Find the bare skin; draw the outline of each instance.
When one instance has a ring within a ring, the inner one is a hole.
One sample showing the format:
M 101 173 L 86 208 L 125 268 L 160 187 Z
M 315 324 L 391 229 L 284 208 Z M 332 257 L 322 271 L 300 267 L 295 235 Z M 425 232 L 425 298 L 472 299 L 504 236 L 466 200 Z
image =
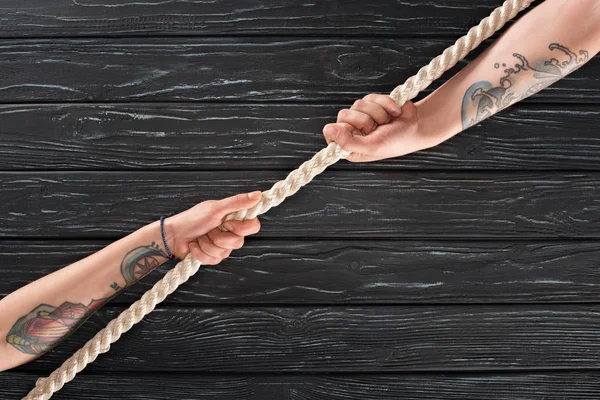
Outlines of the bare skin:
M 4 297 L 0 302 L 0 372 L 35 359 L 53 348 L 77 329 L 98 309 L 117 294 L 169 260 L 160 233 L 159 221 L 155 221 L 85 258 L 37 280 Z M 245 236 L 257 233 L 261 227 L 258 219 L 243 221 L 228 220 L 223 226 L 230 232 L 223 232 L 218 228 L 229 213 L 255 206 L 261 196 L 261 191 L 238 195 L 218 201 L 204 201 L 191 208 L 164 220 L 164 228 L 167 245 L 176 258 L 182 259 L 190 252 L 205 265 L 216 265 L 229 256 L 232 250 L 242 247 Z
M 339 111 L 336 123 L 326 125 L 323 130 L 327 142 L 336 142 L 345 150 L 352 152 L 348 160 L 355 162 L 367 162 L 396 157 L 435 146 L 507 107 L 549 86 L 582 66 L 600 51 L 600 3 L 596 0 L 546 0 L 518 20 L 498 39 L 473 61 L 439 88 L 417 103 L 409 101 L 401 108 L 386 94 L 370 94 L 355 102 L 351 108 Z
M 545 88 L 583 65 L 600 50 L 600 3 L 596 0 L 546 0 L 520 19 L 476 59 L 438 89 L 418 103 L 408 102 L 400 109 L 387 95 L 371 94 L 355 102 L 351 108 L 340 111 L 336 123 L 325 125 L 324 132 L 327 142 L 336 141 L 343 149 L 352 152 L 349 161 L 364 162 L 399 156 L 434 146 L 503 109 Z M 86 258 L 33 282 L 2 299 L 0 303 L 0 371 L 19 365 L 42 355 L 68 336 L 108 300 L 168 260 L 160 235 L 158 222 L 154 222 Z M 230 221 L 226 234 L 216 229 L 228 213 L 254 206 L 259 198 L 243 194 L 228 199 L 204 202 L 165 220 L 167 243 L 175 257 L 182 258 L 190 251 L 207 266 L 217 264 L 242 245 L 244 236 L 258 232 L 260 226 L 257 219 L 242 222 Z

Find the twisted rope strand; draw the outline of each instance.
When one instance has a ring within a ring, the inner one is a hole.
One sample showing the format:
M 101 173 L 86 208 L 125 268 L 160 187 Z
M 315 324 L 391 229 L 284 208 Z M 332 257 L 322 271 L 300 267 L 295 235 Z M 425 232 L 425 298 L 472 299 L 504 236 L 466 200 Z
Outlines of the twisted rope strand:
M 394 100 L 401 106 L 407 101 L 415 97 L 418 93 L 426 88 L 436 79 L 462 59 L 471 51 L 477 47 L 484 40 L 488 38 L 501 28 L 511 19 L 521 11 L 529 7 L 533 0 L 507 0 L 502 6 L 497 8 L 487 17 L 480 21 L 478 25 L 471 28 L 468 33 L 457 40 L 455 44 L 444 50 L 442 54 L 434 58 L 428 65 L 421 68 L 417 74 L 407 79 L 405 83 L 396 87 L 389 95 Z
M 181 261 L 137 301 L 108 324 L 82 347 L 46 378 L 38 379 L 35 386 L 23 400 L 46 400 L 73 378 L 100 354 L 108 351 L 111 344 L 118 340 L 120 336 L 140 321 L 170 294 L 197 272 L 201 263 L 189 252 L 186 257 Z M 506 0 L 502 6 L 496 9 L 440 55 L 436 57 L 426 66 L 420 69 L 416 75 L 407 79 L 405 83 L 396 87 L 389 95 L 401 106 L 427 87 L 447 70 L 451 68 L 484 40 L 492 35 L 520 11 L 529 7 L 533 0 Z M 335 143 L 331 143 L 289 174 L 285 179 L 274 184 L 271 189 L 264 191 L 261 199 L 254 207 L 228 215 L 225 220 L 235 219 L 240 220 L 252 219 L 279 205 L 286 198 L 292 195 L 331 165 L 350 154 Z
M 128 331 L 131 327 L 139 322 L 170 294 L 197 272 L 201 263 L 189 254 L 176 267 L 168 271 L 163 278 L 159 281 L 138 300 L 116 318 L 112 320 L 80 349 L 76 352 L 59 367 L 46 378 L 37 379 L 35 388 L 23 399 L 49 399 L 53 393 L 61 389 L 65 384 L 73 379 L 75 375 L 96 359 L 98 355 L 110 351 L 110 345 L 118 340 L 122 334 Z

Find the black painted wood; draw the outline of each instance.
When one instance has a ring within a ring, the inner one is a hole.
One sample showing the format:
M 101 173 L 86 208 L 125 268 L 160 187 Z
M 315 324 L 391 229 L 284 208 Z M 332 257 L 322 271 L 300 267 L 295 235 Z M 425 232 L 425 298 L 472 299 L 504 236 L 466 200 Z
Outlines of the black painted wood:
M 72 39 L 4 40 L 0 44 L 0 102 L 76 102 L 203 101 L 352 101 L 372 92 L 388 93 L 453 43 L 451 39 L 373 39 L 249 38 L 158 38 L 142 39 Z M 598 103 L 600 98 L 600 58 L 595 58 L 570 75 L 530 98 L 526 102 Z M 486 47 L 487 42 L 434 83 L 426 93 L 440 85 Z
M 600 294 L 600 245 L 597 241 L 519 242 L 442 241 L 350 240 L 341 241 L 293 240 L 254 240 L 249 237 L 245 246 L 218 266 L 206 266 L 181 289 L 169 296 L 163 304 L 175 305 L 204 304 L 208 305 L 233 304 L 244 306 L 259 304 L 388 304 L 427 303 L 432 304 L 597 302 Z M 104 241 L 8 241 L 0 241 L 1 272 L 0 297 L 26 284 L 95 252 L 109 243 Z M 168 263 L 111 301 L 111 305 L 132 304 L 174 265 Z
M 335 120 L 338 111 L 350 104 L 327 105 L 233 104 L 164 104 L 0 105 L 2 140 L 0 144 L 1 170 L 161 170 L 294 169 L 326 145 L 321 132 L 324 125 Z M 596 105 L 519 105 L 504 111 L 436 147 L 406 156 L 374 163 L 359 164 L 346 162 L 337 163 L 331 169 L 365 170 L 370 169 L 555 169 L 600 170 L 600 137 L 597 130 L 600 108 Z
M 184 2 L 153 0 L 141 3 L 121 0 L 95 0 L 57 1 L 31 0 L 14 7 L 9 4 L 0 5 L 0 20 L 3 24 L 0 30 L 1 37 L 65 36 L 184 35 L 318 35 L 371 36 L 375 35 L 396 36 L 448 36 L 458 38 L 502 3 L 496 0 L 481 0 L 475 3 L 467 0 L 448 0 L 432 2 L 397 2 L 389 0 L 365 1 L 354 0 L 318 2 L 268 0 L 188 1 Z
M 169 374 L 165 373 L 151 374 L 84 374 L 77 377 L 74 382 L 66 386 L 52 398 L 58 400 L 133 399 L 143 399 L 169 400 L 173 399 L 226 400 L 237 400 L 241 399 L 256 400 L 274 399 L 281 400 L 353 400 L 357 399 L 382 400 L 412 399 L 427 400 L 451 399 L 458 400 L 470 399 L 509 400 L 520 399 L 537 400 L 590 399 L 600 396 L 600 382 L 597 372 L 570 373 L 558 372 L 540 373 L 431 374 L 423 375 L 415 374 L 345 375 L 341 374 L 320 376 L 310 375 L 262 375 L 258 376 L 236 375 Z M 11 373 L 0 375 L 0 391 L 10 398 L 19 398 L 26 394 L 35 383 L 36 375 L 28 373 Z
M 314 180 L 297 194 L 262 216 L 263 225 L 258 237 L 333 238 L 395 237 L 400 238 L 595 238 L 599 237 L 600 205 L 598 201 L 600 189 L 600 175 L 596 173 L 509 173 L 499 172 L 471 173 L 330 171 Z M 76 172 L 8 172 L 0 174 L 0 223 L 3 227 L 1 236 L 7 238 L 45 237 L 116 238 L 155 220 L 161 215 L 168 215 L 185 209 L 203 200 L 221 198 L 245 191 L 270 188 L 274 182 L 284 177 L 285 172 L 239 171 L 235 172 L 119 172 L 112 173 Z
M 543 369 L 596 369 L 600 360 L 600 334 L 600 304 L 588 305 L 502 305 L 326 307 L 197 307 L 157 308 L 117 342 L 111 345 L 111 350 L 97 359 L 85 369 L 90 372 L 163 371 L 237 372 L 258 373 L 293 372 L 382 372 L 532 370 Z M 106 306 L 92 317 L 72 336 L 57 349 L 17 369 L 21 371 L 37 371 L 55 368 L 124 309 Z
M 577 399 L 598 398 L 599 245 L 597 105 L 600 101 L 600 62 L 597 57 L 573 75 L 436 148 L 399 159 L 364 165 L 341 162 L 262 219 L 264 230 L 220 266 L 204 268 L 55 397 L 68 399 L 147 398 L 337 400 L 357 399 Z M 144 224 L 204 200 L 269 186 L 322 147 L 321 127 L 355 99 L 371 92 L 386 93 L 412 75 L 501 3 L 495 0 L 301 2 L 244 0 L 131 2 L 122 0 L 30 1 L 0 6 L 0 175 L 0 296 L 91 253 Z M 165 273 L 166 265 L 106 306 L 52 353 L 0 376 L 0 399 L 23 397 L 38 378 L 54 369 Z M 425 92 L 433 90 L 484 49 L 488 41 Z

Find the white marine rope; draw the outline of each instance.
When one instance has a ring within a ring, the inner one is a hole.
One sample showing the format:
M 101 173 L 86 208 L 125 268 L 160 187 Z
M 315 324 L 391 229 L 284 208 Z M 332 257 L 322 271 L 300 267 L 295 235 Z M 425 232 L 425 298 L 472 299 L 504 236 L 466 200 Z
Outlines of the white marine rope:
M 46 378 L 37 379 L 36 385 L 24 399 L 29 400 L 46 400 L 59 390 L 79 372 L 96 359 L 98 355 L 109 351 L 111 343 L 115 342 L 134 325 L 139 322 L 170 294 L 197 272 L 201 264 L 192 254 L 189 254 L 172 269 L 137 301 L 113 320 Z M 519 12 L 529 7 L 533 0 L 506 0 L 501 7 L 496 9 L 440 55 L 436 57 L 426 66 L 421 68 L 416 75 L 408 78 L 404 84 L 397 86 L 389 96 L 400 106 L 426 88 L 436 79 L 462 59 L 472 50 L 502 27 Z M 273 207 L 277 206 L 287 197 L 291 196 L 329 166 L 346 157 L 350 154 L 335 143 L 331 143 L 289 174 L 285 179 L 274 184 L 272 188 L 263 192 L 261 200 L 252 208 L 228 215 L 226 219 L 246 220 L 251 219 L 266 212 Z

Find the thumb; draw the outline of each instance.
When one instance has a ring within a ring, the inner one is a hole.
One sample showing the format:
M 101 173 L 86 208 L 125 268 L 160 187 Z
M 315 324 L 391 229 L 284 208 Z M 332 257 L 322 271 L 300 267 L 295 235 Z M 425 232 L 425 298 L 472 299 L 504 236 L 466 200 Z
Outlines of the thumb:
M 373 144 L 370 136 L 354 135 L 352 131 L 354 130 L 349 124 L 343 123 L 330 123 L 325 126 L 323 130 L 324 135 L 328 144 L 332 142 L 335 142 L 344 150 L 354 153 L 368 154 L 373 152 Z
M 254 192 L 238 194 L 237 195 L 222 199 L 217 201 L 215 208 L 220 217 L 223 217 L 231 213 L 241 210 L 245 209 L 250 208 L 257 204 L 262 195 L 261 191 L 254 191 Z

